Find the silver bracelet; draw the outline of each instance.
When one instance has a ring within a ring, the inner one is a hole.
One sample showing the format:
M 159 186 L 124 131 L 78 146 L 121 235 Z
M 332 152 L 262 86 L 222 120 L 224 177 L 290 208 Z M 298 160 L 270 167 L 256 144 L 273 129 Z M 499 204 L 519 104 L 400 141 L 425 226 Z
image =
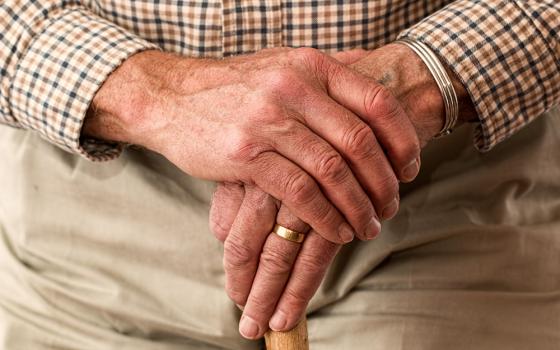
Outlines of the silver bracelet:
M 415 52 L 426 65 L 433 77 L 442 95 L 445 109 L 445 122 L 443 127 L 439 133 L 433 137 L 436 138 L 450 134 L 457 123 L 459 111 L 459 107 L 457 95 L 451 80 L 444 67 L 438 58 L 429 47 L 422 42 L 406 38 L 402 38 L 394 42 L 397 43 L 404 44 Z

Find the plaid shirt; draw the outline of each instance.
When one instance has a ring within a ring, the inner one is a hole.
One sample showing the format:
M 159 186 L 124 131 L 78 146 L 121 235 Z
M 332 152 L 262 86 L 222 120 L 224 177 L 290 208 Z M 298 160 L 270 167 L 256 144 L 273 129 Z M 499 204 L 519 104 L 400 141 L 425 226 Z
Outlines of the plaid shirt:
M 389 42 L 400 36 L 419 40 L 430 46 L 461 79 L 472 98 L 480 120 L 475 137 L 475 145 L 482 151 L 490 149 L 560 101 L 560 1 L 556 0 L 343 0 L 107 0 L 0 0 L 0 121 L 5 124 L 37 131 L 46 139 L 68 150 L 93 159 L 108 159 L 118 154 L 119 146 L 92 140 L 80 140 L 81 126 L 91 100 L 107 76 L 125 59 L 138 51 L 156 48 L 196 57 L 225 57 L 277 46 L 309 46 L 328 51 L 346 50 L 359 47 L 371 49 Z

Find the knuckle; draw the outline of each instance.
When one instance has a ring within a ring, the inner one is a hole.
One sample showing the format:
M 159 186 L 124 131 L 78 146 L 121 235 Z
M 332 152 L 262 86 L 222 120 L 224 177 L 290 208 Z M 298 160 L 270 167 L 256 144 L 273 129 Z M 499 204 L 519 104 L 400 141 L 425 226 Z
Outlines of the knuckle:
M 321 66 L 317 65 L 321 68 L 321 71 L 327 74 L 327 83 L 329 86 L 336 85 L 339 80 L 347 79 L 346 74 L 346 68 L 342 65 L 338 63 L 332 63 L 325 57 L 321 62 Z
M 229 137 L 225 140 L 226 144 L 225 149 L 226 159 L 244 164 L 248 164 L 258 160 L 263 153 L 271 150 L 271 146 L 251 135 L 251 133 L 247 130 L 238 130 L 237 132 L 231 133 Z
M 259 190 L 258 193 L 252 194 L 248 199 L 247 205 L 250 209 L 252 216 L 255 220 L 253 221 L 258 222 L 260 218 L 267 218 L 271 215 L 271 211 L 275 206 L 275 202 L 273 198 L 268 194 Z
M 420 154 L 420 146 L 417 138 L 411 138 L 397 146 L 398 148 L 397 152 L 399 153 L 399 157 L 402 158 L 402 164 L 406 164 L 412 161 L 417 158 Z
M 274 132 L 277 137 L 281 137 L 283 139 L 297 140 L 298 133 L 300 132 L 302 128 L 300 123 L 296 119 L 287 118 L 274 124 Z
M 247 102 L 248 111 L 245 116 L 241 121 L 241 130 L 248 132 L 254 132 L 248 134 L 252 135 L 256 130 L 256 126 L 261 126 L 284 120 L 287 114 L 279 93 L 275 93 L 271 91 L 267 91 L 266 89 L 271 89 L 271 86 L 255 92 Z
M 296 59 L 303 63 L 305 66 L 310 67 L 313 71 L 331 76 L 339 72 L 343 65 L 333 64 L 327 55 L 320 51 L 314 48 L 304 47 L 293 50 L 295 55 L 296 55 Z
M 235 303 L 239 305 L 245 305 L 247 298 L 247 296 L 243 293 L 239 291 L 233 290 L 227 290 L 227 294 L 230 299 Z
M 276 300 L 268 295 L 264 292 L 255 292 L 251 291 L 244 309 L 244 313 L 251 315 L 255 319 L 259 319 L 266 315 L 269 315 L 273 311 L 275 304 Z
M 376 106 L 378 103 L 379 94 L 381 94 L 384 89 L 382 85 L 375 85 L 372 87 L 368 87 L 363 95 L 364 110 L 368 115 L 372 115 L 376 113 Z
M 294 50 L 293 51 L 296 56 L 297 57 L 308 62 L 316 62 L 317 60 L 321 60 L 324 58 L 324 54 L 323 54 L 318 50 L 314 48 L 306 47 L 302 47 Z
M 239 198 L 244 195 L 245 190 L 243 186 L 237 183 L 231 182 L 219 182 L 213 197 L 213 203 L 221 200 L 225 198 Z
M 304 308 L 307 304 L 310 298 L 309 296 L 310 292 L 305 289 L 309 288 L 304 288 L 300 291 L 295 290 L 291 288 L 287 288 L 284 293 L 285 293 L 287 302 L 290 306 L 290 313 L 298 312 L 300 308 Z
M 379 201 L 386 205 L 390 203 L 397 195 L 399 187 L 398 181 L 394 175 L 384 177 L 381 181 L 378 192 Z
M 321 204 L 317 205 L 313 205 L 313 217 L 317 224 L 327 228 L 322 231 L 325 236 L 328 240 L 328 238 L 336 240 L 338 239 L 338 234 L 331 228 L 338 227 L 343 220 L 338 213 L 336 208 L 332 205 L 328 205 L 328 200 L 326 205 Z
M 293 202 L 297 205 L 305 204 L 312 200 L 314 196 L 315 187 L 313 182 L 304 172 L 298 171 L 288 176 L 286 183 L 285 188 L 286 195 L 290 197 Z
M 249 246 L 237 240 L 232 239 L 226 241 L 224 245 L 224 267 L 227 269 L 239 269 L 245 267 L 255 260 L 255 255 Z
M 364 96 L 364 109 L 368 115 L 383 116 L 383 120 L 391 120 L 398 114 L 399 108 L 399 104 L 390 91 L 382 85 L 375 85 L 367 90 Z
M 300 254 L 298 258 L 298 263 L 304 270 L 309 272 L 314 275 L 325 270 L 329 266 L 332 257 L 328 254 L 317 254 L 313 255 L 305 254 Z
M 349 154 L 355 157 L 359 160 L 371 155 L 372 150 L 375 148 L 375 142 L 374 144 L 375 137 L 373 132 L 371 128 L 364 123 L 360 123 L 352 130 L 347 132 L 344 140 L 344 145 L 348 153 Z
M 232 282 L 234 281 L 227 280 L 226 283 L 226 292 L 229 298 L 237 304 L 242 305 L 246 304 L 247 296 L 248 296 L 246 291 L 243 291 L 240 283 Z
M 302 85 L 300 75 L 293 69 L 289 67 L 285 67 L 283 68 L 275 69 L 269 72 L 268 73 L 265 78 L 267 83 L 266 84 L 268 90 L 275 96 L 279 93 L 283 96 L 283 95 L 288 94 L 292 94 L 292 92 Z
M 377 163 L 383 164 L 381 163 L 386 160 L 386 156 L 381 147 L 376 144 L 369 152 L 367 157 L 372 159 Z
M 283 226 L 298 231 L 302 232 L 306 232 L 310 229 L 306 222 L 303 221 L 296 216 L 291 213 L 287 207 L 281 206 L 279 209 L 276 221 Z
M 220 222 L 216 218 L 211 216 L 210 218 L 209 225 L 212 232 L 216 239 L 217 239 L 221 242 L 224 243 L 229 233 L 229 229 L 222 226 Z
M 265 248 L 261 255 L 260 262 L 260 266 L 264 269 L 268 276 L 273 277 L 278 277 L 287 275 L 291 271 L 293 259 L 290 253 L 284 250 L 280 249 L 270 249 Z
M 342 157 L 336 153 L 333 152 L 326 155 L 321 158 L 317 165 L 317 173 L 319 178 L 324 179 L 330 183 L 340 183 L 345 179 L 348 174 L 346 164 Z

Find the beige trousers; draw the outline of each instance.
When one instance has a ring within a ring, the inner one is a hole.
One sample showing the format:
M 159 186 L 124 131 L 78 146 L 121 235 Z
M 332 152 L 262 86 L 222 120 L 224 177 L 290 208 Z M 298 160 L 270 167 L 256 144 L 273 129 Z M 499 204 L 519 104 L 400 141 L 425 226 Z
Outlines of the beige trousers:
M 242 340 L 237 332 L 239 312 L 223 291 L 222 248 L 209 232 L 207 221 L 212 184 L 186 176 L 159 156 L 142 150 L 128 150 L 120 159 L 105 163 L 91 163 L 57 149 L 31 133 L 0 126 L 0 348 L 12 350 L 85 349 L 259 349 L 263 343 Z M 555 109 L 488 154 L 479 154 L 472 148 L 470 127 L 459 129 L 454 135 L 434 142 L 424 150 L 421 176 L 412 184 L 402 188 L 402 209 L 396 218 L 384 224 L 381 237 L 372 242 L 354 242 L 342 250 L 309 308 L 309 332 L 311 349 L 430 349 L 560 349 L 560 112 Z

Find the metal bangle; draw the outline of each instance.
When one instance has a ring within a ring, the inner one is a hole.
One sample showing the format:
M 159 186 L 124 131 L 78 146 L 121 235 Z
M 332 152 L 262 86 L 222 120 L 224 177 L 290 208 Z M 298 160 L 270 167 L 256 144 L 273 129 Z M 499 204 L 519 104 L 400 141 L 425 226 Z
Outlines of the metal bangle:
M 450 134 L 457 123 L 459 111 L 459 107 L 457 95 L 450 78 L 441 62 L 432 50 L 425 44 L 421 42 L 407 38 L 402 38 L 394 42 L 405 45 L 414 51 L 426 65 L 433 77 L 442 95 L 445 109 L 445 123 L 439 133 L 433 137 L 436 138 Z

